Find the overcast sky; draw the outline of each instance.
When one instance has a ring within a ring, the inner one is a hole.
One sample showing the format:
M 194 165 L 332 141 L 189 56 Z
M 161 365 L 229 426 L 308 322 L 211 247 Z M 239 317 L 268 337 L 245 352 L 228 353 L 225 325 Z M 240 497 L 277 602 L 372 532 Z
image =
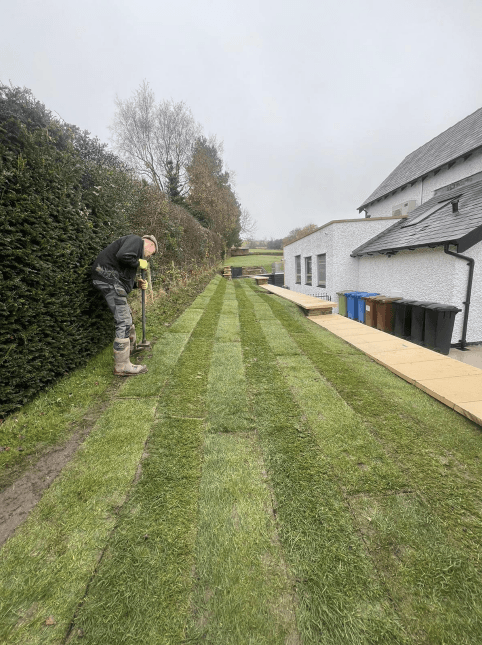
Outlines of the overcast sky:
M 30 88 L 36 97 L 66 120 L 108 142 L 116 95 L 127 99 L 145 78 L 158 98 L 186 102 L 207 135 L 214 134 L 224 142 L 224 162 L 235 172 L 237 197 L 257 222 L 257 238 L 283 237 L 292 229 L 311 223 L 320 225 L 333 219 L 359 217 L 356 209 L 405 156 L 482 105 L 482 0 L 343 0 L 328 3 L 318 0 L 181 0 L 166 2 L 155 0 L 84 0 L 75 3 L 68 0 L 0 0 L 2 31 L 0 42 L 0 81 Z

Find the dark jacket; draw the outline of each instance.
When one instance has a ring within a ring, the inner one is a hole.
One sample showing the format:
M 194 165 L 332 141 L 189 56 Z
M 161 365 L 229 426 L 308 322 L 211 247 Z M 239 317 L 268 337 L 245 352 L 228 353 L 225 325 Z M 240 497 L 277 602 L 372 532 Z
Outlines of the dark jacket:
M 136 235 L 128 235 L 122 237 L 108 245 L 97 257 L 92 267 L 92 279 L 103 281 L 109 284 L 121 284 L 128 294 L 134 288 L 136 275 L 139 264 L 139 259 L 143 257 L 144 249 L 144 244 L 142 238 Z

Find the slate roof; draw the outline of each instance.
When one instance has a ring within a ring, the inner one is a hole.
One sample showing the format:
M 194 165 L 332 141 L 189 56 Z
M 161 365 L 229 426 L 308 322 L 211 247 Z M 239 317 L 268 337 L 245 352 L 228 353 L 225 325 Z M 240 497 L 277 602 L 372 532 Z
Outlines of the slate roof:
M 376 199 L 389 193 L 418 179 L 422 176 L 482 146 L 482 107 L 475 112 L 440 134 L 407 156 L 364 202 L 358 209 L 360 211 Z
M 377 253 L 391 253 L 398 250 L 429 246 L 433 247 L 448 244 L 456 245 L 459 253 L 463 253 L 467 249 L 482 240 L 482 179 L 469 185 L 459 187 L 442 194 L 438 194 L 411 212 L 407 217 L 397 221 L 394 225 L 357 248 L 351 253 L 352 257 Z M 416 224 L 407 226 L 406 224 L 428 211 L 434 206 L 453 199 L 460 196 L 458 205 L 459 213 L 453 213 L 450 201 L 440 209 Z

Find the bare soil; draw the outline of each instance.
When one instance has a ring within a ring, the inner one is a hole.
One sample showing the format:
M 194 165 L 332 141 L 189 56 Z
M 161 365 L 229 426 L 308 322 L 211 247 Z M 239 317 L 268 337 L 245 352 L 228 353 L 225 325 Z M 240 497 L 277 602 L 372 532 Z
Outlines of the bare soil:
M 99 418 L 109 405 L 124 382 L 120 379 L 115 381 L 107 390 L 102 402 L 93 406 L 73 428 L 73 432 L 67 441 L 49 448 L 42 452 L 40 456 L 36 455 L 29 458 L 26 473 L 24 464 L 21 474 L 6 488 L 0 492 L 0 547 L 13 534 L 16 529 L 25 519 L 40 499 L 43 493 L 51 484 L 73 457 L 79 447 L 88 436 Z M 10 477 L 15 477 L 14 472 Z

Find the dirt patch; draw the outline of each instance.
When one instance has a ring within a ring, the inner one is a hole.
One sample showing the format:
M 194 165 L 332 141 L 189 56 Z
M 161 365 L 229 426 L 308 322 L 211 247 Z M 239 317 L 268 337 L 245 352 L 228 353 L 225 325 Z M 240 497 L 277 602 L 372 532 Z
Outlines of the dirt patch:
M 0 492 L 0 547 L 13 534 L 16 529 L 27 517 L 30 512 L 39 501 L 45 489 L 47 489 L 74 455 L 78 448 L 88 436 L 99 418 L 108 406 L 122 383 L 116 381 L 106 392 L 108 398 L 90 409 L 84 416 L 66 443 L 49 448 L 38 457 L 30 458 L 28 466 L 29 470 L 19 477 L 11 484 Z

